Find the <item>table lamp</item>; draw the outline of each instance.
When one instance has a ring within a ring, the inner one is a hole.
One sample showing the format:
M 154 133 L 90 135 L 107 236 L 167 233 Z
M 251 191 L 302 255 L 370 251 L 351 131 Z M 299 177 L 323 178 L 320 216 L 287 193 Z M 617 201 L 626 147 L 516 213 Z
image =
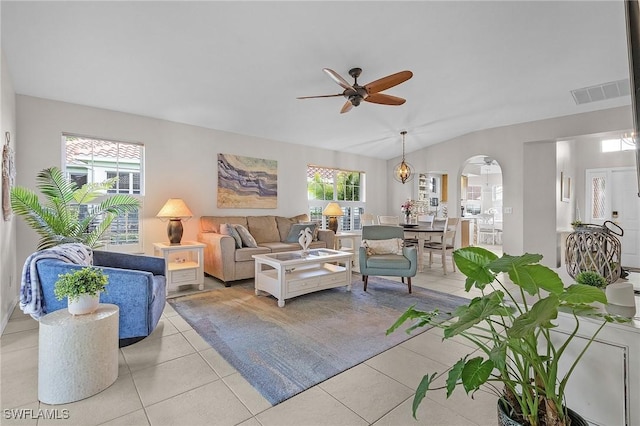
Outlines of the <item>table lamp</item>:
M 156 216 L 161 219 L 166 218 L 169 220 L 167 228 L 168 236 L 171 245 L 179 245 L 183 234 L 182 218 L 186 219 L 191 218 L 193 214 L 182 199 L 170 198 L 161 209 Z
M 336 233 L 337 233 L 338 225 L 337 216 L 343 216 L 344 214 L 339 204 L 334 202 L 330 202 L 325 208 L 322 213 L 325 216 L 329 216 L 328 228 Z

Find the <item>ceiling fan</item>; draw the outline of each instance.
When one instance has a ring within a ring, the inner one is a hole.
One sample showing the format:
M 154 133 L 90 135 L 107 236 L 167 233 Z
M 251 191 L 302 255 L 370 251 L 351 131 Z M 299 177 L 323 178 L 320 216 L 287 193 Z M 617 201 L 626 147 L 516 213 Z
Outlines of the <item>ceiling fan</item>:
M 342 93 L 333 95 L 324 95 L 299 97 L 296 99 L 303 99 L 344 96 L 347 100 L 339 113 L 345 113 L 351 110 L 353 106 L 358 106 L 363 100 L 368 102 L 387 105 L 400 105 L 404 104 L 406 100 L 402 98 L 390 95 L 379 93 L 406 81 L 414 75 L 411 71 L 403 71 L 393 74 L 387 76 L 362 86 L 358 84 L 357 80 L 363 70 L 360 68 L 353 68 L 349 71 L 349 75 L 354 78 L 354 83 L 350 84 L 336 72 L 325 67 L 323 70 L 333 80 L 345 90 Z

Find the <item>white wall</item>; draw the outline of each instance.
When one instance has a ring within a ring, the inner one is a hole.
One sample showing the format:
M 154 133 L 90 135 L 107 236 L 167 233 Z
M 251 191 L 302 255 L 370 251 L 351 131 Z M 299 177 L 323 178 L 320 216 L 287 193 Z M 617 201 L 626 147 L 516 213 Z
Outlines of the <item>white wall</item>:
M 523 165 L 523 181 L 531 184 L 525 186 L 523 201 L 523 252 L 542 254 L 543 258 L 541 263 L 555 268 L 557 260 L 556 253 L 557 249 L 556 214 L 556 185 L 557 179 L 556 144 L 547 142 L 524 143 L 524 155 L 527 160 Z
M 0 332 L 4 330 L 13 309 L 18 300 L 20 276 L 16 268 L 16 220 L 15 216 L 9 221 L 5 221 L 0 217 Z M 0 109 L 0 131 L 3 146 L 5 142 L 5 131 L 10 133 L 11 145 L 15 152 L 17 139 L 15 113 L 15 95 L 12 82 L 5 59 L 4 54 L 0 51 L 0 90 L 1 94 Z
M 149 254 L 153 252 L 153 242 L 166 241 L 166 223 L 154 217 L 168 198 L 183 198 L 194 214 L 194 218 L 184 223 L 184 240 L 195 240 L 198 230 L 198 217 L 205 215 L 276 215 L 291 216 L 307 212 L 306 185 L 306 168 L 308 164 L 364 171 L 366 175 L 366 192 L 367 210 L 372 212 L 383 211 L 386 204 L 387 177 L 384 173 L 386 162 L 382 160 L 235 134 L 123 113 L 25 96 L 17 95 L 17 122 L 20 139 L 17 154 L 17 184 L 35 189 L 35 174 L 48 166 L 61 166 L 62 151 L 61 134 L 66 132 L 122 141 L 142 142 L 145 147 L 145 198 L 142 215 L 144 251 Z M 278 160 L 278 207 L 274 209 L 217 209 L 217 156 L 218 152 Z M 18 251 L 17 260 L 20 266 L 37 245 L 37 234 L 18 219 Z M 286 127 L 286 118 L 282 123 Z
M 631 108 L 629 106 L 600 111 L 580 114 L 484 130 L 468 134 L 406 154 L 407 161 L 416 166 L 420 172 L 434 170 L 449 174 L 449 206 L 455 200 L 460 200 L 460 177 L 465 160 L 476 155 L 487 155 L 497 160 L 503 171 L 503 207 L 512 209 L 512 214 L 504 214 L 503 231 L 503 248 L 506 253 L 521 254 L 527 249 L 524 239 L 524 200 L 531 188 L 537 184 L 535 180 L 525 180 L 523 165 L 529 160 L 524 154 L 524 144 L 528 142 L 545 141 L 554 141 L 573 138 L 577 136 L 612 131 L 627 131 L 632 128 Z M 387 208 L 388 213 L 398 212 L 400 204 L 409 197 L 416 197 L 414 185 L 403 185 L 390 179 Z M 526 222 L 526 227 L 532 232 L 545 232 L 550 229 L 556 230 L 555 209 L 552 218 L 534 220 Z M 391 176 L 394 165 L 401 161 L 399 157 L 387 161 L 387 175 Z M 555 197 L 555 181 L 550 194 Z
M 571 229 L 571 223 L 575 218 L 576 194 L 581 187 L 576 185 L 578 172 L 577 163 L 576 140 L 568 140 L 566 141 L 558 141 L 556 145 L 556 224 L 558 230 L 567 230 Z M 570 194 L 569 201 L 562 201 L 561 182 L 561 177 L 566 177 L 570 179 Z

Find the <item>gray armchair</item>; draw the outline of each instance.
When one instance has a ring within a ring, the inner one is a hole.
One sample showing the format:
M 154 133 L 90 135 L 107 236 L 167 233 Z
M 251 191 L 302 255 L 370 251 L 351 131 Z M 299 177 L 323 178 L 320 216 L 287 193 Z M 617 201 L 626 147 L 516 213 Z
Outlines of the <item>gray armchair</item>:
M 388 253 L 374 254 L 367 254 L 367 248 L 363 246 L 367 240 L 388 240 L 396 238 L 404 240 L 404 229 L 399 226 L 368 225 L 362 228 L 362 233 L 363 247 L 359 247 L 359 260 L 360 271 L 364 284 L 364 289 L 366 292 L 369 275 L 378 276 L 396 276 L 401 277 L 403 284 L 405 276 L 407 279 L 408 290 L 411 294 L 411 277 L 416 275 L 417 267 L 418 263 L 416 247 L 402 247 L 401 254 Z M 385 252 L 385 250 L 379 250 L 378 251 Z

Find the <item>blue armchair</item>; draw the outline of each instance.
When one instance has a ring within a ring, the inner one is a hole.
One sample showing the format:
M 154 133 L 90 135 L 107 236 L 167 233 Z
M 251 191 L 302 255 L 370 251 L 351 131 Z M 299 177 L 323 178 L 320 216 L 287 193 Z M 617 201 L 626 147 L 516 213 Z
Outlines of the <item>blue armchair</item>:
M 165 263 L 163 258 L 139 255 L 93 250 L 93 265 L 102 269 L 109 279 L 106 293 L 101 293 L 99 302 L 119 305 L 119 335 L 121 347 L 137 342 L 150 334 L 156 327 L 165 306 L 166 294 Z M 59 275 L 84 267 L 55 259 L 42 259 L 37 261 L 36 268 L 43 294 L 44 304 L 47 313 L 68 307 L 66 299 L 60 301 L 55 298 L 54 287 Z
M 364 284 L 364 291 L 367 290 L 368 279 L 369 275 L 378 276 L 397 276 L 402 278 L 402 282 L 405 282 L 404 278 L 407 277 L 408 292 L 412 293 L 411 284 L 411 277 L 416 275 L 418 261 L 416 247 L 402 247 L 401 254 L 392 252 L 396 250 L 372 249 L 374 240 L 388 240 L 395 239 L 404 240 L 404 229 L 398 226 L 369 225 L 362 227 L 362 236 L 363 246 L 359 248 L 359 263 L 360 271 Z M 369 249 L 366 247 L 367 241 L 371 241 Z

